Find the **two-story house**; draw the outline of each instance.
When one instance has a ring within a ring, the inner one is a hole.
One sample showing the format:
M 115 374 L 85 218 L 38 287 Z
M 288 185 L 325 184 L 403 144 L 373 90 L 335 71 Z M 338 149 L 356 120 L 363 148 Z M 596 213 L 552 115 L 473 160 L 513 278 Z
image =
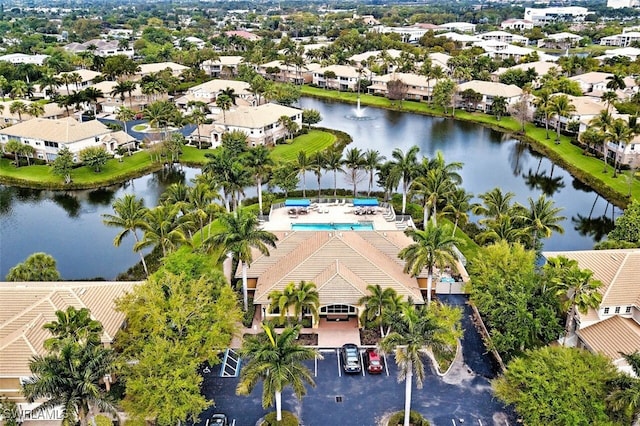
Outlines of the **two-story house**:
M 455 100 L 456 106 L 470 108 L 466 101 L 461 94 L 467 90 L 472 90 L 480 94 L 482 98 L 475 104 L 469 109 L 490 113 L 494 99 L 498 96 L 505 98 L 507 106 L 515 103 L 520 100 L 522 93 L 522 89 L 514 85 L 510 85 L 494 82 L 476 80 L 472 80 L 461 84 L 457 86 Z
M 319 68 L 313 71 L 313 84 L 319 87 L 343 91 L 357 91 L 357 85 L 359 80 L 366 78 L 369 74 L 366 70 L 352 66 L 346 65 L 331 65 L 331 66 Z

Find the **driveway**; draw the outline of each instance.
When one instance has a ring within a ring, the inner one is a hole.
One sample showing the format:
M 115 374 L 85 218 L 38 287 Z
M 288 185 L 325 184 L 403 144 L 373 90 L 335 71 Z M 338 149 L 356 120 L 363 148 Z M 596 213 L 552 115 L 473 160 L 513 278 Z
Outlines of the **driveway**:
M 309 368 L 316 373 L 316 388 L 308 388 L 306 396 L 299 402 L 288 390 L 283 393 L 283 408 L 296 413 L 306 426 L 343 424 L 369 426 L 375 425 L 387 414 L 404 408 L 404 382 L 398 383 L 396 365 L 392 357 L 386 361 L 387 371 L 380 375 L 359 374 L 345 375 L 339 368 L 337 350 L 322 351 L 323 359 L 315 363 L 309 363 Z M 490 380 L 494 374 L 483 345 L 469 317 L 470 311 L 465 311 L 463 323 L 465 334 L 463 341 L 463 362 L 459 362 L 446 377 L 439 377 L 428 367 L 423 389 L 417 389 L 414 382 L 412 409 L 421 412 L 434 426 L 469 425 L 515 425 L 515 417 L 510 409 L 506 408 L 491 394 Z M 236 426 L 253 426 L 260 418 L 273 409 L 263 410 L 261 406 L 261 388 L 260 384 L 248 398 L 234 395 L 239 378 L 220 377 L 220 366 L 205 374 L 203 390 L 206 396 L 215 400 L 216 406 L 201 415 L 202 420 L 214 412 L 223 412 L 235 421 Z M 465 297 L 448 296 L 442 299 L 447 303 L 465 308 Z

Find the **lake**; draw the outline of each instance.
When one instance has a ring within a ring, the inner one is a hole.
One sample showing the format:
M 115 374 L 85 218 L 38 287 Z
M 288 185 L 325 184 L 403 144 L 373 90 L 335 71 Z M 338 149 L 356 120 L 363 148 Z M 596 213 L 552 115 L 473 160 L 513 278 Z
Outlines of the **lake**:
M 459 161 L 465 164 L 461 172 L 464 188 L 476 195 L 498 187 L 515 193 L 517 201 L 526 205 L 528 197 L 536 198 L 543 192 L 552 198 L 567 219 L 562 223 L 566 233 L 544 240 L 544 250 L 571 250 L 590 249 L 610 228 L 620 210 L 572 177 L 569 173 L 534 152 L 512 137 L 476 124 L 366 107 L 363 112 L 364 120 L 349 119 L 355 115 L 355 106 L 304 97 L 300 102 L 301 108 L 313 108 L 320 111 L 324 120 L 318 125 L 345 131 L 353 137 L 352 147 L 377 149 L 388 158 L 395 147 L 405 151 L 415 144 L 420 147 L 422 156 L 432 157 L 439 149 L 447 162 Z M 155 206 L 160 195 L 169 184 L 180 181 L 187 182 L 198 173 L 198 169 L 186 167 L 171 171 L 161 171 L 108 188 L 89 191 L 61 191 L 29 190 L 0 186 L 0 274 L 3 278 L 12 266 L 25 260 L 31 253 L 41 251 L 52 255 L 58 261 L 58 268 L 65 279 L 114 278 L 140 259 L 132 251 L 133 237 L 126 238 L 119 248 L 113 247 L 113 240 L 119 230 L 102 225 L 102 213 L 112 213 L 111 204 L 128 192 L 143 198 L 147 207 Z M 333 173 L 328 173 L 321 181 L 324 188 L 333 187 Z M 314 175 L 306 177 L 309 196 L 317 185 Z M 362 181 L 358 187 L 359 191 L 366 191 L 367 181 Z M 351 188 L 350 184 L 342 179 L 340 187 Z M 256 192 L 252 189 L 246 192 L 250 196 Z

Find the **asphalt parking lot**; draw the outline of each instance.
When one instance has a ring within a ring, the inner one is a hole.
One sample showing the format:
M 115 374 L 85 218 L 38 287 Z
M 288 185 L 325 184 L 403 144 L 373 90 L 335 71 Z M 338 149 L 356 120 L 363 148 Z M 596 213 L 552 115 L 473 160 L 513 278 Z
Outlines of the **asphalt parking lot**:
M 283 408 L 296 413 L 305 426 L 324 425 L 353 425 L 374 426 L 387 414 L 404 408 L 405 382 L 398 383 L 394 357 L 387 357 L 384 372 L 378 375 L 362 374 L 346 374 L 341 370 L 337 350 L 323 349 L 323 359 L 307 364 L 311 371 L 316 373 L 316 388 L 307 387 L 307 395 L 299 402 L 288 389 L 283 394 Z M 490 385 L 492 374 L 491 364 L 484 352 L 484 347 L 468 316 L 469 312 L 465 310 L 463 349 L 465 364 L 460 364 L 445 377 L 439 377 L 428 368 L 423 388 L 419 390 L 414 386 L 411 408 L 420 412 L 436 426 L 467 425 L 515 425 L 513 413 L 492 396 Z M 261 403 L 262 388 L 259 384 L 249 397 L 235 395 L 238 377 L 220 377 L 220 366 L 204 374 L 203 391 L 207 397 L 214 399 L 216 406 L 211 408 L 200 416 L 202 421 L 215 412 L 223 412 L 238 426 L 252 426 L 272 408 L 263 411 Z M 464 304 L 464 299 L 451 298 L 450 304 Z

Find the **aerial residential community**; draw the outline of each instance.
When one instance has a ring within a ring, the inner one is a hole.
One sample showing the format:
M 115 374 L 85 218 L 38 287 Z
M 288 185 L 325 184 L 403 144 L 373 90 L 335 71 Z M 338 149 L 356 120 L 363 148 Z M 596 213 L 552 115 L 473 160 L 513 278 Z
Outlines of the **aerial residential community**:
M 632 425 L 640 422 L 640 84 L 640 4 L 635 0 L 548 2 L 271 1 L 70 1 L 10 0 L 0 2 L 0 276 L 0 422 L 6 426 L 345 425 Z

